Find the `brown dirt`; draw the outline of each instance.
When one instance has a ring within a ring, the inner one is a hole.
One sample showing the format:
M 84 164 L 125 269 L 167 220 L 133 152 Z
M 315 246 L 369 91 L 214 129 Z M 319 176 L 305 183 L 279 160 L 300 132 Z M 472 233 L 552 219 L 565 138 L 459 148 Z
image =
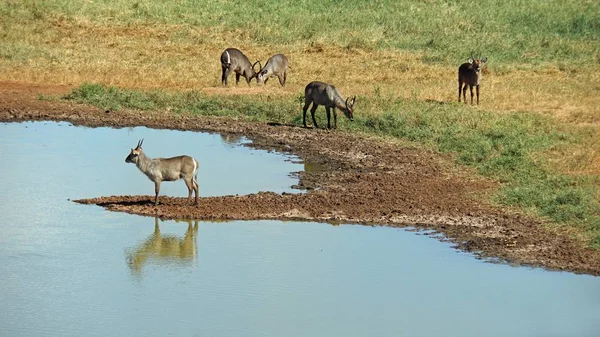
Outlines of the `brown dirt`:
M 13 122 L 39 120 L 68 121 L 76 125 L 124 127 L 136 126 L 225 133 L 245 136 L 253 140 L 252 146 L 296 154 L 309 162 L 316 163 L 326 169 L 316 172 L 301 172 L 298 188 L 307 192 L 298 194 L 263 192 L 249 195 L 200 198 L 199 206 L 186 204 L 186 199 L 161 196 L 159 206 L 152 205 L 153 196 L 115 196 L 76 200 L 84 204 L 96 204 L 110 210 L 171 219 L 190 218 L 210 220 L 243 219 L 273 219 L 318 221 L 393 226 L 413 226 L 420 229 L 431 229 L 443 234 L 460 249 L 471 252 L 480 257 L 521 264 L 600 275 L 600 252 L 589 249 L 567 234 L 547 230 L 542 222 L 506 209 L 495 207 L 477 198 L 493 191 L 495 183 L 477 178 L 467 172 L 460 172 L 438 155 L 392 142 L 366 136 L 334 131 L 307 129 L 293 126 L 252 123 L 231 119 L 173 115 L 167 112 L 142 113 L 134 111 L 105 112 L 95 108 L 57 101 L 43 101 L 38 99 L 41 93 L 45 95 L 65 93 L 71 89 L 65 86 L 35 85 L 12 82 L 0 82 L 0 122 Z

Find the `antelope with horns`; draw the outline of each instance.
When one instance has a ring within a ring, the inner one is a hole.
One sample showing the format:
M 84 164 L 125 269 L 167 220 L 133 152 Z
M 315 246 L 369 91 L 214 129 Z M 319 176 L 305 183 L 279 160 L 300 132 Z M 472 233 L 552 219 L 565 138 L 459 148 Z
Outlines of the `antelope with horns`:
M 466 91 L 468 86 L 470 90 L 471 100 L 471 105 L 473 105 L 473 85 L 476 89 L 477 101 L 477 105 L 479 105 L 479 89 L 482 76 L 481 71 L 483 64 L 487 61 L 487 57 L 479 58 L 474 58 L 472 54 L 468 61 L 468 62 L 461 65 L 458 70 L 458 102 L 462 101 L 461 100 L 461 91 L 462 89 L 463 99 L 465 104 L 467 103 L 466 98 Z
M 325 106 L 327 116 L 328 128 L 331 129 L 330 120 L 330 109 L 333 109 L 334 123 L 334 128 L 337 128 L 337 117 L 336 108 L 340 109 L 349 120 L 353 122 L 353 114 L 356 97 L 355 95 L 349 103 L 349 98 L 344 99 L 337 89 L 337 88 L 332 85 L 323 82 L 313 81 L 306 86 L 305 91 L 305 104 L 303 108 L 303 121 L 304 127 L 307 127 L 306 122 L 306 116 L 307 110 L 312 102 L 311 114 L 314 127 L 317 128 L 317 123 L 315 117 L 315 112 L 318 106 L 321 105 Z
M 266 63 L 264 68 L 261 68 L 257 76 L 257 81 L 260 85 L 260 83 L 266 84 L 269 78 L 274 77 L 278 77 L 280 85 L 285 87 L 287 72 L 289 66 L 288 59 L 282 54 L 277 54 L 270 57 Z
M 232 70 L 235 74 L 236 80 L 236 85 L 239 84 L 240 76 L 244 76 L 249 86 L 252 79 L 258 75 L 254 68 L 258 62 L 260 68 L 260 63 L 258 60 L 252 65 L 249 60 L 240 50 L 233 48 L 228 48 L 221 54 L 222 76 L 222 84 L 227 86 L 227 79 Z
M 185 155 L 168 158 L 150 158 L 145 155 L 142 149 L 143 139 L 138 142 L 138 144 L 135 149 L 131 149 L 130 154 L 126 157 L 125 162 L 130 163 L 135 163 L 139 170 L 143 173 L 155 184 L 155 205 L 158 205 L 158 198 L 160 187 L 162 181 L 175 181 L 183 178 L 188 189 L 188 202 L 191 201 L 192 192 L 194 190 L 196 206 L 198 203 L 198 189 L 197 176 L 199 165 L 198 161 L 191 157 Z

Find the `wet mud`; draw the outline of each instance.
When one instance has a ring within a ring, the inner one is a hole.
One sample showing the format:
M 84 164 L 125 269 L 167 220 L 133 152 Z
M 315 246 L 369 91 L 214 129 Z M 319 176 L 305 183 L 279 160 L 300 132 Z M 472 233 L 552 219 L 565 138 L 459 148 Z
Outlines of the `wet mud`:
M 108 111 L 61 101 L 38 100 L 40 95 L 55 95 L 68 92 L 70 87 L 0 82 L 0 122 L 38 121 L 66 121 L 76 125 L 95 127 L 103 126 L 116 127 L 146 126 L 152 128 L 212 132 L 244 136 L 254 141 L 248 146 L 295 154 L 319 169 L 299 173 L 299 184 L 295 187 L 304 193 L 282 193 L 262 192 L 254 194 L 200 198 L 199 205 L 188 204 L 186 198 L 175 198 L 161 195 L 158 207 L 153 204 L 153 196 L 93 196 L 75 202 L 100 206 L 109 210 L 169 219 L 234 220 L 266 219 L 316 221 L 403 227 L 432 230 L 455 244 L 457 248 L 490 260 L 600 275 L 600 252 L 588 248 L 567 233 L 548 230 L 542 221 L 485 202 L 486 196 L 498 187 L 496 183 L 479 178 L 452 165 L 450 160 L 433 153 L 377 138 L 338 131 L 304 128 L 273 123 L 251 123 L 229 118 L 217 118 L 177 115 L 168 112 Z

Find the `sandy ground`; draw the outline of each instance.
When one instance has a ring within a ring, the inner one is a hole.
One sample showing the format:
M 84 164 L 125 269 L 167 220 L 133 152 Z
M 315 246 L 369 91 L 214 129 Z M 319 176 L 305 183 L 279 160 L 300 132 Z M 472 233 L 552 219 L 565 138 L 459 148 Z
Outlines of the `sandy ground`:
M 144 126 L 155 128 L 215 132 L 245 136 L 254 141 L 250 146 L 292 153 L 323 168 L 315 172 L 300 172 L 300 183 L 294 187 L 307 191 L 300 194 L 279 194 L 268 192 L 239 196 L 201 197 L 199 206 L 187 204 L 187 199 L 161 196 L 159 206 L 153 206 L 153 196 L 101 196 L 75 201 L 84 204 L 96 204 L 109 210 L 170 219 L 188 218 L 209 220 L 244 219 L 272 219 L 318 221 L 402 227 L 408 226 L 440 232 L 460 249 L 491 260 L 600 275 L 600 252 L 588 249 L 566 234 L 547 230 L 540 221 L 484 202 L 483 196 L 497 188 L 495 183 L 477 178 L 452 166 L 450 161 L 435 154 L 379 139 L 337 131 L 321 130 L 274 124 L 244 122 L 232 119 L 185 116 L 175 116 L 167 112 L 143 113 L 132 111 L 107 112 L 91 107 L 66 102 L 38 100 L 40 95 L 54 95 L 70 92 L 69 87 L 8 82 L 0 82 L 0 122 L 38 121 L 67 121 L 76 125 L 121 127 Z

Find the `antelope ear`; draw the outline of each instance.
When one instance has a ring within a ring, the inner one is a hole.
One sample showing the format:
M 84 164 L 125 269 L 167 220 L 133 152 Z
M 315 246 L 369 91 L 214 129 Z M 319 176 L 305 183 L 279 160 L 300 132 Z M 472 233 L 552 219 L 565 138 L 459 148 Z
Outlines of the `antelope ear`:
M 473 58 L 469 58 L 468 61 L 468 63 L 472 64 L 474 62 Z
M 352 105 L 353 107 L 356 101 L 356 96 L 354 96 L 351 103 Z
M 485 63 L 487 61 L 487 57 L 483 57 L 481 60 L 481 63 Z

